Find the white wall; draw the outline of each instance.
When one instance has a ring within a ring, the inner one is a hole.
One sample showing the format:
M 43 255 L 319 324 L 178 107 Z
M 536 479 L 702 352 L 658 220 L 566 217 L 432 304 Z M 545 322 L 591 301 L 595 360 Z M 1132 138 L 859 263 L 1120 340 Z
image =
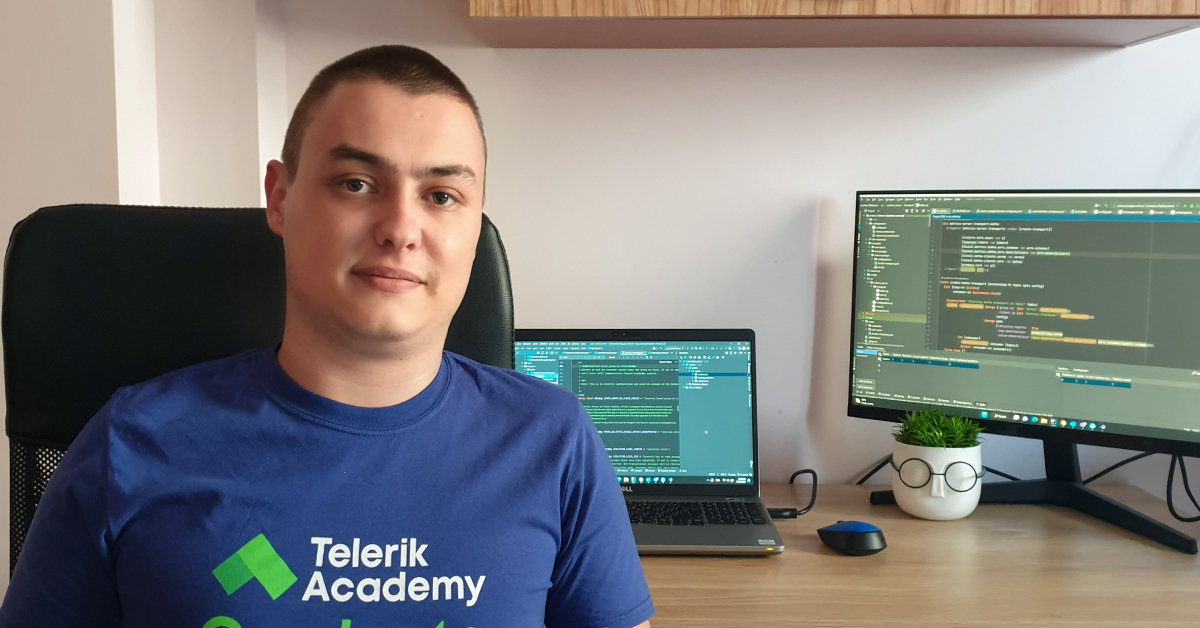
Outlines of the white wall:
M 117 126 L 113 42 L 113 5 L 92 0 L 5 0 L 0 3 L 0 234 L 8 235 L 17 222 L 39 207 L 78 202 L 116 202 L 118 198 Z M 9 551 L 9 451 L 6 437 L 0 440 L 0 537 L 0 586 L 7 587 Z
M 286 64 L 285 0 L 258 0 L 256 4 L 256 27 L 255 31 L 258 128 L 258 174 L 259 206 L 266 207 L 265 187 L 261 184 L 265 178 L 267 163 L 273 159 L 280 159 L 282 147 L 291 110 L 287 101 Z
M 84 201 L 116 202 L 118 193 L 112 5 L 88 0 L 6 0 L 0 4 L 0 148 L 0 229 L 7 236 L 14 223 L 40 206 Z M 54 28 L 40 27 L 52 23 Z
M 511 257 L 518 327 L 750 326 L 759 332 L 761 439 L 765 478 L 779 481 L 800 465 L 816 467 L 825 481 L 848 482 L 890 450 L 889 424 L 847 418 L 845 410 L 848 371 L 853 204 L 857 189 L 921 188 L 1200 187 L 1200 31 L 1128 49 L 492 50 L 480 44 L 458 2 L 380 0 L 292 0 L 286 13 L 287 101 L 293 106 L 315 72 L 342 55 L 371 44 L 402 43 L 428 48 L 462 76 L 481 104 L 491 152 L 486 211 L 497 221 Z M 1039 477 L 1042 468 L 1039 442 L 990 436 L 984 453 L 987 464 L 1024 477 Z M 1159 455 L 1133 464 L 1113 477 L 1162 494 L 1167 460 Z M 1085 473 L 1115 460 L 1123 452 L 1084 448 Z
M 123 204 L 159 205 L 161 200 L 158 140 L 158 130 L 154 0 L 112 0 L 113 54 L 115 62 L 115 92 L 117 116 L 119 183 L 119 202 Z
M 256 6 L 254 0 L 161 0 L 155 3 L 159 147 L 162 203 L 169 205 L 227 206 L 250 207 L 259 206 L 258 97 L 256 50 Z

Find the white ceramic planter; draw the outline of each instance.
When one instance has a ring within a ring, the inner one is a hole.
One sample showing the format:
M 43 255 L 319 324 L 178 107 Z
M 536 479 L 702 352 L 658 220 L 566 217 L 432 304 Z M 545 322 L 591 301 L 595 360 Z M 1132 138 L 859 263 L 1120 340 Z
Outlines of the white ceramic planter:
M 982 478 L 978 479 L 970 490 L 963 492 L 952 490 L 948 484 L 945 476 L 936 474 L 952 473 L 950 481 L 957 486 L 964 487 L 969 485 L 970 472 L 965 465 L 952 463 L 966 462 L 974 469 L 977 475 L 982 475 L 981 445 L 969 448 L 942 448 L 920 447 L 894 442 L 893 464 L 896 469 L 910 459 L 924 460 L 935 475 L 929 476 L 927 483 L 919 488 L 912 488 L 902 482 L 899 471 L 893 470 L 893 490 L 897 504 L 907 513 L 916 517 L 933 520 L 953 520 L 968 516 L 976 507 L 980 497 Z M 905 473 L 911 479 L 914 474 L 920 479 L 924 473 Z

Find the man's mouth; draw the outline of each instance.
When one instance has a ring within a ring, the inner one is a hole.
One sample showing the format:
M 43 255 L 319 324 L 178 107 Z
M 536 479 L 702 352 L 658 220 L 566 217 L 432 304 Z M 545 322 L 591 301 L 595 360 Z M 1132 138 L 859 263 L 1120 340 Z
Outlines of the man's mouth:
M 352 274 L 375 288 L 388 292 L 404 292 L 418 287 L 427 283 L 414 273 L 402 269 L 384 266 L 369 266 L 367 267 L 356 267 L 351 270 Z

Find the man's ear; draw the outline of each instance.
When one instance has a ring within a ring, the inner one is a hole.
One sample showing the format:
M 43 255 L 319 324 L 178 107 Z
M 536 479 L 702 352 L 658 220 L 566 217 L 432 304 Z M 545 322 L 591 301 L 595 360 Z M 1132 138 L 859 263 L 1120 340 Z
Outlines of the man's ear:
M 283 204 L 287 191 L 287 179 L 284 165 L 279 160 L 271 160 L 267 165 L 264 183 L 267 206 L 266 211 L 269 227 L 277 235 L 282 236 L 284 221 Z

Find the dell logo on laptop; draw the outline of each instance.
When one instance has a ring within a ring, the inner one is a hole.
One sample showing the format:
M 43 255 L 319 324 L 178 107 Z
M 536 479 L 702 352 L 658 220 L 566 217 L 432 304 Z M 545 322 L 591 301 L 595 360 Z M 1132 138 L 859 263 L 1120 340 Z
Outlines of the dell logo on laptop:
M 621 488 L 623 492 L 627 492 L 628 493 L 632 492 L 632 486 L 622 486 Z

